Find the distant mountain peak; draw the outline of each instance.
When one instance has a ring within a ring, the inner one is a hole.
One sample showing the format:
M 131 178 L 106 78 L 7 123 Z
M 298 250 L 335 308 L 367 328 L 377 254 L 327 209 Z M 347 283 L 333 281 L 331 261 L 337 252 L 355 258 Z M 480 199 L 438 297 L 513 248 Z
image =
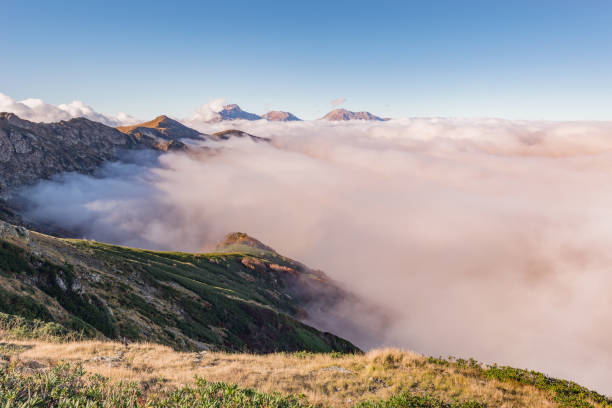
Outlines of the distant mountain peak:
M 216 249 L 218 251 L 230 251 L 237 246 L 244 246 L 271 252 L 276 252 L 275 250 L 268 246 L 264 244 L 260 241 L 252 237 L 245 233 L 239 232 L 233 232 L 225 236 L 224 240 L 217 244 Z
M 159 128 L 182 127 L 186 127 L 179 122 L 170 118 L 165 115 L 161 115 L 150 121 L 137 124 L 134 125 L 122 126 L 117 127 L 118 130 L 124 133 L 137 128 Z
M 172 119 L 165 115 L 160 115 L 153 120 L 147 123 L 150 123 L 159 127 L 180 126 L 182 125 L 177 121 Z
M 153 136 L 167 140 L 174 140 L 183 138 L 196 139 L 203 139 L 203 135 L 199 132 L 186 126 L 179 122 L 165 115 L 161 115 L 150 121 L 134 125 L 117 127 L 120 132 L 136 136 L 145 134 L 149 136 Z
M 360 120 L 377 121 L 382 121 L 386 120 L 382 118 L 365 111 L 355 112 L 340 108 L 331 111 L 323 117 L 322 116 L 321 120 L 338 121 Z
M 292 114 L 293 113 L 282 111 L 270 111 L 261 116 L 265 119 L 269 121 L 301 121 L 301 119 Z
M 257 115 L 243 110 L 236 104 L 229 104 L 224 106 L 222 110 L 217 113 L 214 118 L 207 122 L 218 122 L 226 120 L 235 120 L 240 119 L 245 120 L 249 120 L 253 121 L 262 119 L 262 116 Z

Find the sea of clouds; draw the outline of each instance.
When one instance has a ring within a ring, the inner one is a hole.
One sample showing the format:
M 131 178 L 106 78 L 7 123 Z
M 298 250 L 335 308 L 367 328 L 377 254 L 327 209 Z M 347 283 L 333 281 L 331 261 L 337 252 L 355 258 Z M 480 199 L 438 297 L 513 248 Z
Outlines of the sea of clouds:
M 228 232 L 243 230 L 280 252 L 321 270 L 364 298 L 383 304 L 397 316 L 390 326 L 376 334 L 376 346 L 399 346 L 430 355 L 473 357 L 479 360 L 540 370 L 612 394 L 612 135 L 611 122 L 546 122 L 487 119 L 414 118 L 379 122 L 336 123 L 320 121 L 282 123 L 241 121 L 206 124 L 195 115 L 185 122 L 205 133 L 234 128 L 271 139 L 270 143 L 234 138 L 224 142 L 208 141 L 186 153 L 126 157 L 125 161 L 108 164 L 95 176 L 66 174 L 24 190 L 31 218 L 79 231 L 84 237 L 146 248 L 194 251 L 208 250 Z M 353 320 L 364 318 L 356 311 Z

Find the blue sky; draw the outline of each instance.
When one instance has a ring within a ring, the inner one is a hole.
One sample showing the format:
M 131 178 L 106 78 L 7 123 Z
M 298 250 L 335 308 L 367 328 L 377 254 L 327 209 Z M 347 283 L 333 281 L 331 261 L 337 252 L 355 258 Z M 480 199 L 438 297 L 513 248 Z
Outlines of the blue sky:
M 612 1 L 546 1 L 379 1 L 301 1 L 163 1 L 0 1 L 1 16 L 0 91 L 16 99 L 38 97 L 55 104 L 80 99 L 93 106 L 96 110 L 111 114 L 122 111 L 144 119 L 163 113 L 185 118 L 199 105 L 220 97 L 258 114 L 270 109 L 288 110 L 306 119 L 318 118 L 331 109 L 330 100 L 346 97 L 344 107 L 392 117 L 426 116 L 496 117 L 538 119 L 612 119 Z

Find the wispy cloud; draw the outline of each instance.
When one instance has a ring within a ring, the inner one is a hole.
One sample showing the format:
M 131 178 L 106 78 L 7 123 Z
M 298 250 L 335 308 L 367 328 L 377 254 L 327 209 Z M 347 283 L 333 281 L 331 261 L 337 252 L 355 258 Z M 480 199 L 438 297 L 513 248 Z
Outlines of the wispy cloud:
M 334 107 L 336 107 L 342 105 L 346 100 L 345 98 L 341 97 L 336 99 L 335 99 L 331 101 L 331 105 Z
M 226 98 L 218 98 L 200 106 L 201 107 L 197 108 L 188 121 L 193 122 L 206 122 L 213 121 L 220 117 L 219 113 L 223 108 L 226 104 Z

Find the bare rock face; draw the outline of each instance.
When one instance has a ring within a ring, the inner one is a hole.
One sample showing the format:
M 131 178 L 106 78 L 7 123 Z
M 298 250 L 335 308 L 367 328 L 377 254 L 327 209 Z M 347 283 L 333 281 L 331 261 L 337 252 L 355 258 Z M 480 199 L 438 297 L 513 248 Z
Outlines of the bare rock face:
M 29 243 L 30 237 L 30 232 L 25 228 L 21 226 L 17 226 L 1 221 L 0 222 L 0 240 L 13 241 L 24 241 L 25 243 Z
M 268 121 L 300 121 L 302 120 L 289 112 L 279 111 L 270 111 L 261 116 Z
M 345 109 L 335 109 L 330 112 L 320 119 L 323 119 L 321 120 L 338 121 L 358 120 L 379 121 L 384 121 L 385 119 L 379 117 L 374 115 L 369 112 L 355 112 L 349 111 Z
M 110 127 L 82 118 L 48 124 L 28 122 L 10 113 L 0 113 L 0 189 L 33 182 L 40 178 L 46 178 L 64 171 L 72 171 L 91 172 L 104 161 L 115 158 L 118 148 L 138 148 L 141 144 L 135 138 L 121 133 Z
M 12 187 L 32 183 L 40 179 L 48 178 L 58 173 L 74 171 L 85 173 L 93 172 L 99 165 L 106 161 L 116 159 L 119 151 L 127 149 L 140 149 L 149 148 L 164 151 L 170 148 L 185 148 L 181 141 L 162 139 L 145 135 L 140 137 L 127 133 L 123 133 L 111 127 L 83 118 L 79 118 L 53 123 L 36 123 L 24 120 L 11 113 L 0 113 L 0 192 Z

